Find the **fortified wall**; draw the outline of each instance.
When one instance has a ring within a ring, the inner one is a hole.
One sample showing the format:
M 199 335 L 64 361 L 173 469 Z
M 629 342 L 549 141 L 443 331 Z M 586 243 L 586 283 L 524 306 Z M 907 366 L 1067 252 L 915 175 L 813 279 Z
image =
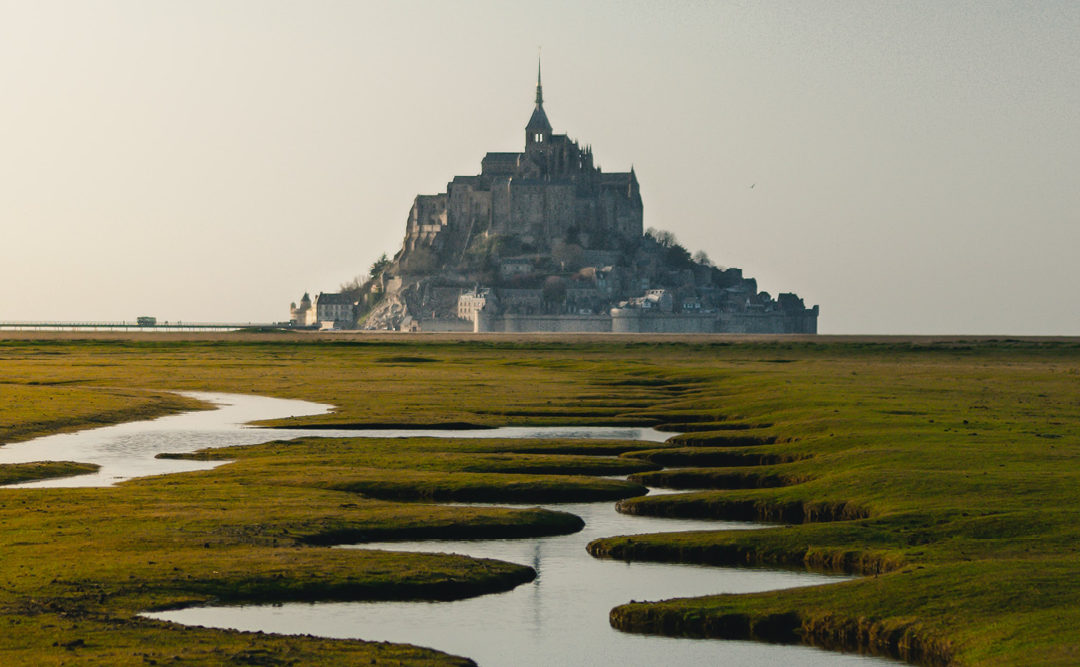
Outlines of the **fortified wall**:
M 580 315 L 564 314 L 542 315 L 494 315 L 484 311 L 477 311 L 473 316 L 473 331 L 479 333 L 495 332 L 504 333 L 521 333 L 536 332 L 569 333 L 580 332 L 603 333 L 710 334 L 715 333 L 764 334 L 817 334 L 817 306 L 802 314 L 760 313 L 725 313 L 679 314 L 647 313 L 637 309 L 612 309 L 608 315 Z

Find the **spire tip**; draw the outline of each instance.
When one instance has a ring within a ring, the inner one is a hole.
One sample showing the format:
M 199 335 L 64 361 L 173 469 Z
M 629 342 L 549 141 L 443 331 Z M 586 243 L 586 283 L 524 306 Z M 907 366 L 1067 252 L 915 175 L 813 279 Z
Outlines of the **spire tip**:
M 540 47 L 538 47 L 538 64 L 537 81 L 536 102 L 537 106 L 542 105 L 542 94 L 541 71 L 541 66 Z

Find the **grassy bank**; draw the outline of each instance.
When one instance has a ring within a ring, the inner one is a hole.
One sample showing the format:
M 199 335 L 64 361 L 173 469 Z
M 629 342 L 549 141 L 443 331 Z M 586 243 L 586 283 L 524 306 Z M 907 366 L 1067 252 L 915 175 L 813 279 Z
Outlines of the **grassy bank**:
M 98 465 L 78 463 L 67 461 L 52 461 L 50 462 L 36 462 L 13 464 L 0 464 L 0 485 L 15 484 L 40 480 L 60 478 L 92 473 L 99 469 Z
M 0 380 L 0 443 L 15 442 L 53 433 L 66 432 L 131 421 L 149 419 L 188 410 L 208 408 L 203 402 L 170 393 L 152 390 L 84 385 L 77 372 L 64 379 L 52 374 L 48 380 L 36 380 L 26 376 L 20 363 L 20 377 Z M 0 353 L 0 361 L 7 372 L 9 357 Z M 37 358 L 42 365 L 48 365 L 44 359 Z
M 823 360 L 813 349 L 785 352 L 794 360 L 779 372 L 735 373 L 723 391 L 728 409 L 747 421 L 769 420 L 775 442 L 745 447 L 717 447 L 725 433 L 689 433 L 675 440 L 686 447 L 627 454 L 659 463 L 699 467 L 636 474 L 634 480 L 675 487 L 716 490 L 621 501 L 621 511 L 658 516 L 731 518 L 796 524 L 754 532 L 703 532 L 608 538 L 590 544 L 590 552 L 599 557 L 724 565 L 803 567 L 872 575 L 843 585 L 792 591 L 625 605 L 612 610 L 612 625 L 628 631 L 801 642 L 889 655 L 922 664 L 1076 664 L 1080 659 L 1080 588 L 1070 582 L 1080 576 L 1080 445 L 1080 365 L 1076 348 L 999 344 L 882 351 L 837 348 Z
M 611 621 L 626 630 L 813 643 L 829 647 L 862 648 L 929 664 L 1074 664 L 1080 660 L 1080 523 L 1080 345 L 1073 341 L 879 340 L 874 341 L 693 339 L 683 343 L 635 339 L 355 338 L 223 335 L 192 340 L 158 337 L 70 340 L 58 337 L 0 342 L 6 389 L 38 399 L 0 407 L 6 435 L 92 424 L 125 409 L 161 410 L 166 390 L 216 390 L 309 399 L 338 406 L 332 414 L 279 422 L 313 424 L 385 424 L 634 423 L 687 432 L 669 446 L 633 443 L 303 440 L 298 447 L 272 444 L 228 452 L 238 462 L 210 471 L 129 483 L 107 490 L 3 490 L 0 494 L 0 577 L 5 593 L 0 620 L 23 632 L 0 633 L 0 642 L 24 662 L 58 662 L 75 654 L 88 663 L 132 664 L 175 657 L 212 663 L 224 653 L 284 661 L 336 650 L 342 662 L 376 659 L 453 660 L 412 648 L 178 628 L 137 619 L 140 609 L 223 600 L 332 599 L 457 596 L 504 588 L 533 575 L 526 567 L 438 556 L 346 553 L 315 546 L 341 540 L 573 530 L 573 518 L 539 511 L 443 507 L 417 502 L 469 488 L 491 493 L 536 481 L 546 498 L 591 488 L 587 475 L 635 472 L 635 480 L 710 491 L 620 501 L 623 510 L 642 514 L 777 519 L 795 525 L 759 531 L 714 531 L 598 540 L 589 551 L 610 558 L 817 568 L 870 574 L 867 578 L 825 587 L 620 606 Z M 71 412 L 46 405 L 53 390 L 66 395 Z M 98 397 L 100 406 L 79 408 L 79 396 Z M 403 503 L 373 497 L 389 487 Z M 693 466 L 684 471 L 655 471 L 658 465 Z M 98 640 L 109 628 L 117 649 Z M 588 454 L 621 455 L 621 463 Z M 88 543 L 100 558 L 85 558 Z

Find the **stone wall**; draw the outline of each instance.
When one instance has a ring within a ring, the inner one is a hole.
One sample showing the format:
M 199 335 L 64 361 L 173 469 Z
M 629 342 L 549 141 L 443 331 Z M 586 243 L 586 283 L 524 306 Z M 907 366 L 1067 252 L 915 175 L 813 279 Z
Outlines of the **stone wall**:
M 775 311 L 767 313 L 737 313 L 673 314 L 648 312 L 640 309 L 616 309 L 608 315 L 521 315 L 514 314 L 494 315 L 481 311 L 475 315 L 472 330 L 476 332 L 546 332 L 561 333 L 588 332 L 688 334 L 716 333 L 817 334 L 817 309 L 808 310 L 805 314 L 793 315 Z
M 717 313 L 703 314 L 674 314 L 646 312 L 640 309 L 616 309 L 611 310 L 612 331 L 618 333 L 715 333 L 723 330 L 717 327 Z
M 422 319 L 415 322 L 417 331 L 426 332 L 470 332 L 474 331 L 474 323 L 469 321 L 451 318 L 440 318 L 436 319 Z
M 536 332 L 569 333 L 581 332 L 600 333 L 611 331 L 611 317 L 607 315 L 521 315 L 509 314 L 495 317 L 481 311 L 475 317 L 473 331 L 478 332 L 498 332 L 517 333 Z
M 789 334 L 817 334 L 818 306 L 799 314 L 787 314 L 780 312 L 763 313 L 759 312 L 731 313 L 720 313 L 717 331 L 728 333 L 766 333 Z
M 415 199 L 408 218 L 405 244 L 406 250 L 413 250 L 418 246 L 429 246 L 433 245 L 447 223 L 447 195 L 444 193 L 436 195 L 418 195 Z

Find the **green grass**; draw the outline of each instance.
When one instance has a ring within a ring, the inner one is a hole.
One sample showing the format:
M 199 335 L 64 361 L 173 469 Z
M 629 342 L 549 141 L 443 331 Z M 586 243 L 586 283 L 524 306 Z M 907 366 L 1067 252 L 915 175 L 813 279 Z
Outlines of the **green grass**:
M 60 478 L 92 473 L 99 469 L 98 465 L 63 461 L 49 461 L 12 464 L 0 464 L 0 485 L 14 484 L 49 479 Z
M 9 443 L 49 434 L 136 420 L 147 419 L 183 411 L 208 407 L 196 400 L 164 392 L 133 388 L 118 389 L 110 386 L 86 386 L 77 374 L 65 380 L 50 372 L 47 381 L 22 378 L 22 382 L 0 379 L 0 443 Z M 4 364 L 5 371 L 14 370 L 15 363 L 9 367 L 8 359 L 0 353 L 0 363 Z
M 231 479 L 244 483 L 272 480 L 278 484 L 319 488 L 346 492 L 380 500 L 417 501 L 535 503 L 584 502 L 625 498 L 646 493 L 643 486 L 630 482 L 584 476 L 622 474 L 643 468 L 638 461 L 556 454 L 520 453 L 516 449 L 528 447 L 534 450 L 589 447 L 588 441 L 520 441 L 501 439 L 378 438 L 307 438 L 298 440 L 210 450 L 178 455 L 166 454 L 161 458 L 238 461 L 226 470 Z M 615 446 L 620 450 L 651 445 L 644 443 L 609 441 L 600 443 L 600 448 Z M 580 529 L 580 522 L 574 522 L 553 532 L 562 533 Z M 248 475 L 249 466 L 257 470 L 257 479 Z
M 796 525 L 758 531 L 702 532 L 600 539 L 589 550 L 600 557 L 730 565 L 805 567 L 874 575 L 847 584 L 794 591 L 627 605 L 612 610 L 613 625 L 630 631 L 802 641 L 828 647 L 867 650 L 926 664 L 1076 664 L 1080 659 L 1080 587 L 1071 582 L 1080 580 L 1080 364 L 1075 346 L 980 345 L 967 349 L 858 350 L 839 346 L 824 361 L 814 348 L 788 353 L 798 361 L 775 370 L 735 374 L 722 383 L 726 409 L 746 421 L 769 420 L 776 444 L 717 449 L 714 434 L 693 433 L 675 440 L 697 446 L 626 454 L 663 464 L 716 467 L 635 474 L 636 481 L 718 490 L 621 501 L 620 510 L 639 514 L 779 521 Z M 743 467 L 756 454 L 763 465 Z
M 767 488 L 793 485 L 808 481 L 809 477 L 786 472 L 783 465 L 774 467 L 758 465 L 758 466 L 734 468 L 677 468 L 633 473 L 628 477 L 633 481 L 644 485 L 676 489 L 724 489 Z
M 197 662 L 299 660 L 453 662 L 453 658 L 409 647 L 180 628 L 136 618 L 142 609 L 228 600 L 439 598 L 503 589 L 533 576 L 529 568 L 446 556 L 351 552 L 319 547 L 334 541 L 464 535 L 547 534 L 574 529 L 574 518 L 552 512 L 437 506 L 421 501 L 461 494 L 534 494 L 551 500 L 600 486 L 619 496 L 632 487 L 575 476 L 635 472 L 635 480 L 709 491 L 620 501 L 623 511 L 660 515 L 776 519 L 795 524 L 756 531 L 711 531 L 601 539 L 589 546 L 595 556 L 731 565 L 801 567 L 868 574 L 865 578 L 823 587 L 620 606 L 611 615 L 616 627 L 637 631 L 804 642 L 837 648 L 861 648 L 928 664 L 1078 664 L 1080 658 L 1080 355 L 1078 343 L 1021 341 L 767 342 L 660 342 L 637 339 L 348 339 L 283 335 L 183 340 L 177 337 L 76 341 L 55 339 L 0 341 L 4 399 L 0 404 L 0 441 L 174 411 L 189 403 L 166 394 L 171 390 L 233 391 L 314 400 L 338 406 L 330 415 L 283 420 L 277 424 L 443 424 L 634 423 L 687 432 L 670 445 L 613 442 L 367 441 L 311 439 L 201 454 L 238 461 L 210 471 L 128 482 L 112 490 L 0 490 L 0 628 L 0 649 L 15 662 L 127 664 L 173 659 Z M 692 466 L 683 471 L 655 471 L 658 465 Z

